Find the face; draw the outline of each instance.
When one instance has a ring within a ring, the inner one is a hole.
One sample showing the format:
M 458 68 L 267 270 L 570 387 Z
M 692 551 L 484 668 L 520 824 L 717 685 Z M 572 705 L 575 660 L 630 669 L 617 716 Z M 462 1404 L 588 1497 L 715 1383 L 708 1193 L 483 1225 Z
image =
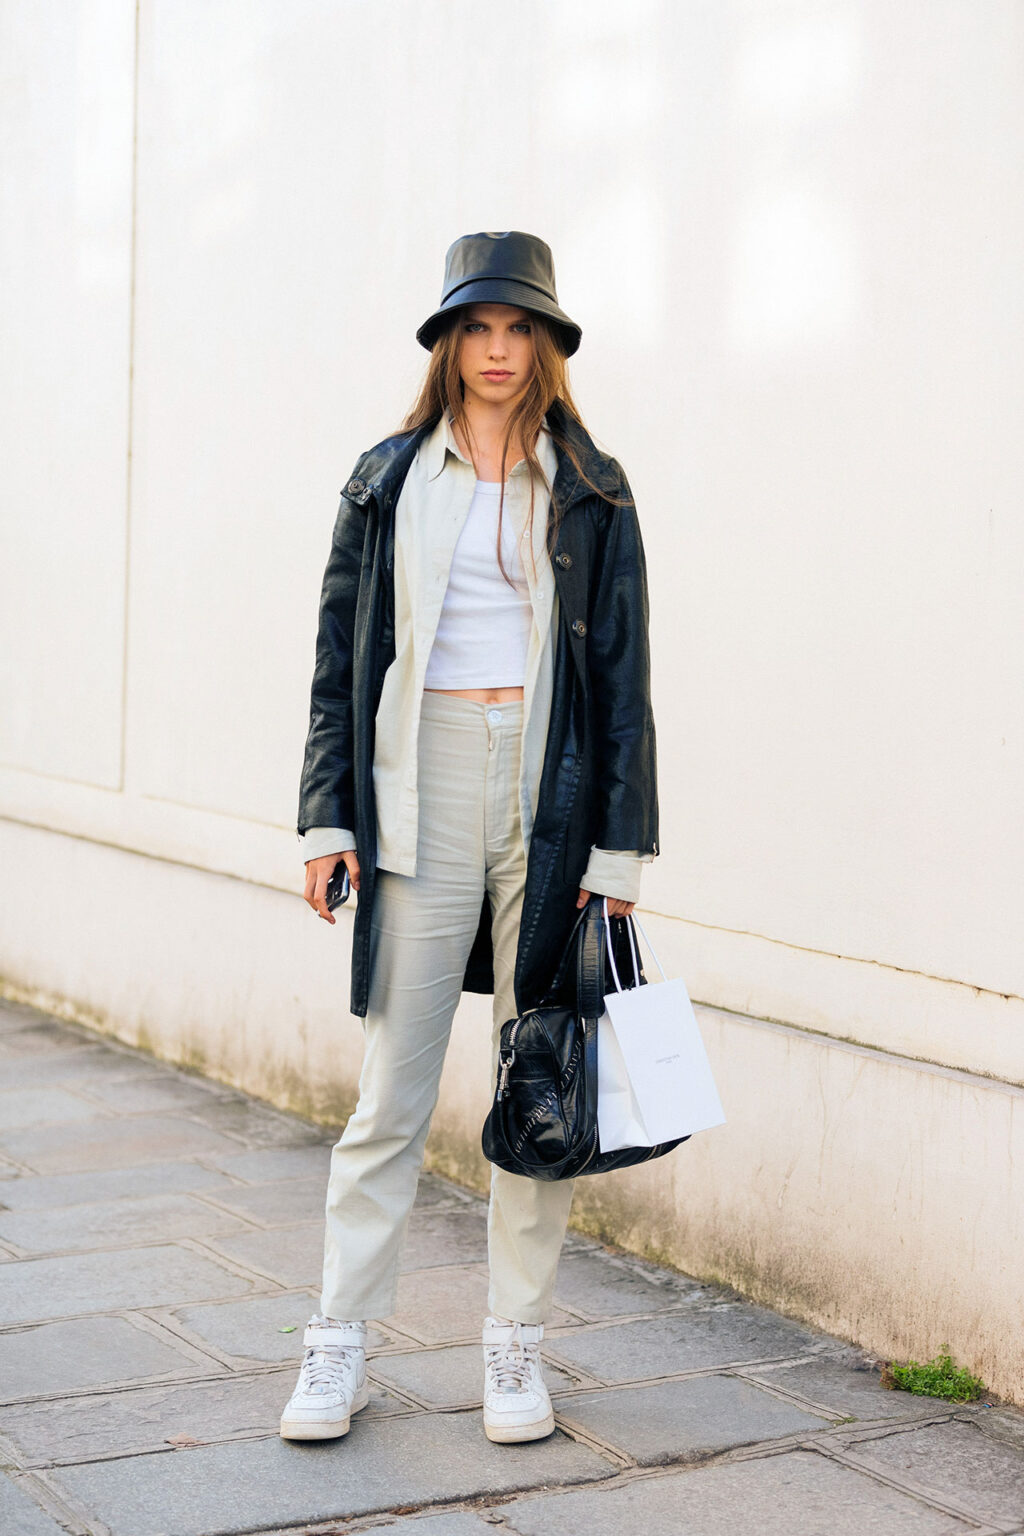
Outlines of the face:
M 534 371 L 534 347 L 531 318 L 527 310 L 500 303 L 482 303 L 469 306 L 460 323 L 461 338 L 459 368 L 466 392 L 489 404 L 504 404 L 513 400 L 527 387 Z

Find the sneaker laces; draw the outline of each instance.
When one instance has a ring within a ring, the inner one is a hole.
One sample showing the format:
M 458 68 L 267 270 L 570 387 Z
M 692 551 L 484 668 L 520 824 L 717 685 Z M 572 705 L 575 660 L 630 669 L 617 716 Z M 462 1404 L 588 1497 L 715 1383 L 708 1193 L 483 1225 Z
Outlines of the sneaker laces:
M 299 1391 L 304 1394 L 319 1395 L 337 1390 L 339 1369 L 343 1372 L 356 1368 L 361 1350 L 359 1346 L 332 1344 L 325 1343 L 308 1346 L 300 1368 Z
M 522 1336 L 521 1324 L 516 1322 L 507 1340 L 500 1344 L 486 1346 L 486 1365 L 496 1390 L 502 1393 L 519 1393 L 527 1390 L 530 1378 L 539 1360 L 539 1345 L 525 1343 Z

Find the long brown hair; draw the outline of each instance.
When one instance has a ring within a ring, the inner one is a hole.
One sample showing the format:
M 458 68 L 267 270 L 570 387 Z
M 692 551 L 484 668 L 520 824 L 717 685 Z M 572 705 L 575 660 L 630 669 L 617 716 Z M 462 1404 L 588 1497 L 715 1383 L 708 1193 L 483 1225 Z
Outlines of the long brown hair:
M 546 413 L 557 400 L 565 414 L 583 428 L 583 421 L 570 390 L 565 357 L 554 326 L 541 314 L 528 310 L 531 326 L 534 368 L 528 385 L 510 413 L 502 444 L 497 554 L 500 572 L 511 586 L 516 585 L 504 567 L 501 550 L 501 532 L 507 460 L 513 440 L 521 442 L 530 478 L 530 504 L 527 528 L 531 553 L 536 481 L 540 480 L 552 494 L 535 448 Z M 425 378 L 416 399 L 400 427 L 403 432 L 438 423 L 443 413 L 449 412 L 467 441 L 471 441 L 464 404 L 464 388 L 459 368 L 463 323 L 469 304 L 453 310 L 451 322 L 434 343 Z M 610 500 L 618 500 L 586 474 L 574 447 L 556 420 L 547 424 L 554 442 L 564 450 L 583 482 Z M 554 553 L 563 510 L 552 497 L 548 534 L 548 556 Z

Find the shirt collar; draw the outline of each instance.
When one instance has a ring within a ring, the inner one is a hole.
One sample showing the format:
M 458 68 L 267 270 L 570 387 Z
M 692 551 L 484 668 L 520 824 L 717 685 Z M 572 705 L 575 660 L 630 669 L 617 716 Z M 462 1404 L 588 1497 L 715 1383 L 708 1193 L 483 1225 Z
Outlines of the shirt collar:
M 433 480 L 442 472 L 447 462 L 447 455 L 450 451 L 458 460 L 472 468 L 472 462 L 462 453 L 457 444 L 451 426 L 452 417 L 446 412 L 442 416 L 424 444 L 425 467 L 428 480 Z M 552 437 L 545 421 L 541 426 L 537 446 L 537 456 L 550 485 L 553 485 L 558 463 Z M 514 482 L 527 472 L 525 461 L 521 461 L 512 469 L 510 477 Z

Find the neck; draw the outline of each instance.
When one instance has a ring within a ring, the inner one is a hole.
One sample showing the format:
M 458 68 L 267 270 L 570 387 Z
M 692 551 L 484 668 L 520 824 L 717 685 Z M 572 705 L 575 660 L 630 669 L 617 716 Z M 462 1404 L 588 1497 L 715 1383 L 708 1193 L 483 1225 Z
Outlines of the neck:
M 462 442 L 459 426 L 452 427 L 463 451 L 475 459 L 496 463 L 500 461 L 503 440 L 512 411 L 511 404 L 494 404 L 467 393 L 464 404 L 470 442 Z M 521 441 L 517 435 L 509 445 L 507 466 L 509 470 L 526 454 Z

